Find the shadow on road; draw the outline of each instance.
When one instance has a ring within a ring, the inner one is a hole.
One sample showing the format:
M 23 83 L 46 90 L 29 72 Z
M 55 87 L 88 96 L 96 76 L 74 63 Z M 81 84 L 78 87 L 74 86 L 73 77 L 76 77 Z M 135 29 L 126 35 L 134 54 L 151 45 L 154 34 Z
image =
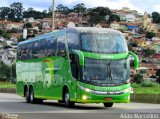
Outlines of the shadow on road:
M 97 107 L 95 104 L 93 105 L 82 104 L 76 103 L 74 107 L 70 108 L 67 108 L 64 103 L 52 102 L 45 102 L 37 104 L 32 104 L 35 105 L 50 106 L 51 107 L 66 108 L 72 110 L 76 110 L 74 109 L 79 110 L 98 110 L 96 109 L 101 110 L 108 109 L 110 108 L 106 108 L 102 106 L 99 106 L 97 103 Z M 28 103 L 24 102 L 22 103 L 26 103 L 26 104 Z

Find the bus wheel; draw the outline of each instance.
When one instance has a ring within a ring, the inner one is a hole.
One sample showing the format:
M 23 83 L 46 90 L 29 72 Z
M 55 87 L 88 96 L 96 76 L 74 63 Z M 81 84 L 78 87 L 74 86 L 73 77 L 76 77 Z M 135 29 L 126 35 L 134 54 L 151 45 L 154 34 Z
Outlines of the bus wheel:
M 105 107 L 112 107 L 113 105 L 113 103 L 103 103 Z
M 30 103 L 30 101 L 29 90 L 27 88 L 25 91 L 25 95 L 26 103 Z
M 75 103 L 76 102 L 72 102 L 70 101 L 69 90 L 67 88 L 64 93 L 64 101 L 66 106 L 69 107 L 73 107 Z
M 34 92 L 33 88 L 31 86 L 29 95 L 30 101 L 30 103 L 35 103 Z

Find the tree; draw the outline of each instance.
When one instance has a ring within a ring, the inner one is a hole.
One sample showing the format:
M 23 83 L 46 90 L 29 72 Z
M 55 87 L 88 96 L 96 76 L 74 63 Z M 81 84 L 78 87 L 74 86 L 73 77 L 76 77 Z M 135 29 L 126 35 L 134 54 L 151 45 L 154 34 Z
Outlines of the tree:
M 63 8 L 65 7 L 61 4 L 59 4 L 56 8 L 58 12 L 63 13 Z M 51 13 L 52 11 L 52 9 L 50 8 Z
M 148 57 L 155 54 L 157 52 L 155 50 L 151 49 L 143 49 L 142 51 L 144 55 L 144 56 Z
M 160 14 L 157 12 L 153 12 L 152 14 L 153 22 L 156 23 L 160 23 Z
M 2 63 L 0 67 L 0 80 L 3 81 L 7 81 L 8 80 L 9 82 L 10 79 L 10 75 L 11 77 L 10 72 L 10 67 L 7 65 Z
M 84 3 L 79 3 L 81 4 L 78 4 L 73 7 L 73 11 L 79 14 L 78 15 L 78 17 L 80 13 L 84 14 L 86 12 L 87 8 L 86 8 Z
M 100 14 L 100 16 L 106 17 L 104 16 L 109 15 L 109 17 L 112 13 L 110 9 L 106 7 L 98 7 L 94 9 L 93 8 L 92 12 L 96 12 Z
M 12 36 L 8 33 L 4 33 L 3 35 L 2 33 L 2 37 L 4 37 L 6 39 L 10 39 L 11 37 Z
M 15 19 L 15 13 L 13 9 L 11 9 L 9 15 L 8 13 L 8 18 L 9 20 L 14 21 Z
M 5 31 L 0 29 L 0 35 L 2 35 L 6 32 Z
M 56 8 L 58 9 L 56 10 L 62 14 L 65 14 L 67 18 L 67 16 L 70 12 L 72 10 L 67 7 L 68 6 L 63 6 L 62 4 L 59 4 Z
M 119 16 L 115 14 L 111 14 L 109 18 L 109 22 L 115 21 L 119 22 L 120 21 L 120 17 Z
M 90 16 L 89 21 L 90 24 L 95 24 L 99 23 L 103 21 L 105 21 L 105 16 L 108 15 L 110 16 L 111 14 L 111 12 L 109 8 L 101 7 L 96 7 L 98 8 L 90 9 L 89 10 L 88 16 L 89 15 Z
M 151 38 L 156 37 L 156 34 L 152 32 L 147 32 L 146 34 L 146 38 L 153 39 Z
M 136 42 L 130 42 L 129 45 L 131 45 L 133 47 L 137 47 L 138 46 Z
M 145 72 L 146 73 L 148 72 L 145 70 L 140 70 L 139 74 L 143 76 L 144 76 Z
M 28 18 L 32 17 L 36 19 L 43 19 L 46 15 L 47 17 L 47 13 L 44 13 L 47 11 L 39 12 L 41 11 L 37 11 L 32 8 L 28 8 L 27 11 L 24 11 L 23 16 L 24 18 Z
M 102 22 L 100 21 L 104 21 L 104 17 L 102 15 L 101 17 L 99 13 L 90 12 L 90 17 L 89 21 L 91 24 L 92 27 L 94 23 L 95 24 Z
M 24 28 L 32 28 L 33 27 L 31 23 L 29 22 L 28 22 L 24 24 Z
M 23 38 L 23 37 L 22 35 L 18 40 L 18 42 L 21 42 L 27 40 Z
M 134 75 L 133 80 L 135 83 L 140 84 L 143 80 L 143 76 L 140 74 L 136 74 L 138 75 Z
M 5 19 L 7 17 L 8 19 L 8 16 L 11 10 L 9 7 L 0 7 L 0 19 Z
M 10 7 L 13 11 L 16 19 L 20 20 L 21 18 L 22 20 L 23 14 L 23 8 L 24 10 L 22 3 L 16 2 L 14 2 L 14 3 L 10 5 Z

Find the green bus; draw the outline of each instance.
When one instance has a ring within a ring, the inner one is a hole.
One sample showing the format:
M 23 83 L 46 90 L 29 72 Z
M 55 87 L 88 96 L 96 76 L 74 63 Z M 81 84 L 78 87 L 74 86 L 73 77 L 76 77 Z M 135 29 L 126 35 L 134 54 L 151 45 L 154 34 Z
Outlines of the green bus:
M 82 27 L 76 27 L 74 28 L 68 28 L 61 30 L 57 30 L 19 43 L 18 45 L 16 66 L 17 84 L 16 83 L 17 94 L 25 97 L 27 103 L 32 103 L 41 102 L 44 100 L 58 100 L 59 103 L 64 103 L 68 107 L 74 106 L 75 103 L 103 103 L 105 107 L 112 107 L 113 103 L 126 103 L 130 101 L 131 86 L 130 85 L 130 56 L 134 57 L 134 68 L 138 68 L 139 62 L 137 55 L 132 52 L 128 51 L 127 44 L 125 38 L 121 32 L 115 30 L 104 28 Z

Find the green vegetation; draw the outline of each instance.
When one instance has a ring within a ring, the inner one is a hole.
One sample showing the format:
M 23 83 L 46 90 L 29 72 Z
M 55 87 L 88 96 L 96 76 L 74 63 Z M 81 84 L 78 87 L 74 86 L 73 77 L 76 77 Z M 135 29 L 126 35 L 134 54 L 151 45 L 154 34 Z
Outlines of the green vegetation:
M 8 82 L 0 82 L 0 88 L 16 88 L 16 85 Z
M 133 83 L 131 86 L 133 87 L 134 91 L 134 93 L 139 94 L 160 94 L 160 84 L 154 82 L 148 81 L 144 81 L 146 82 L 143 82 L 140 84 Z
M 149 57 L 155 54 L 156 51 L 152 49 L 143 49 L 142 52 L 143 52 L 145 57 Z
M 3 63 L 0 63 L 0 81 L 8 82 L 6 81 L 11 82 L 15 82 L 16 72 L 16 65 L 14 64 L 11 66 L 9 66 Z
M 152 13 L 153 23 L 160 23 L 160 14 L 158 12 L 154 12 Z
M 29 22 L 28 22 L 24 24 L 24 28 L 33 28 L 32 24 Z
M 5 31 L 0 29 L 0 36 L 1 36 L 7 39 L 10 39 L 11 35 L 10 37 L 10 33 L 6 33 Z
M 152 32 L 147 32 L 146 34 L 146 38 L 152 39 L 150 38 L 156 37 L 156 34 Z

